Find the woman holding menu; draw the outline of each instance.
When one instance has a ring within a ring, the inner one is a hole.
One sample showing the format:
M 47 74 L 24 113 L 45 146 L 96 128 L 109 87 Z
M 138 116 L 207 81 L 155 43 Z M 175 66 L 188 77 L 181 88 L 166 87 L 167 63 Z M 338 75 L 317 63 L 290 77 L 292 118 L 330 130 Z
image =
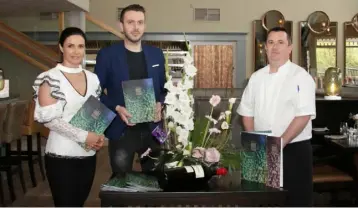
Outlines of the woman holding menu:
M 82 68 L 81 65 L 85 53 L 86 37 L 83 31 L 78 28 L 71 27 L 65 29 L 61 34 L 59 42 L 59 47 L 62 53 L 63 61 L 53 68 L 40 74 L 36 79 L 33 86 L 35 92 L 34 97 L 36 104 L 34 115 L 36 121 L 43 123 L 50 131 L 45 150 L 45 167 L 55 206 L 78 207 L 84 205 L 90 191 L 94 178 L 96 166 L 96 151 L 102 147 L 104 142 L 104 136 L 77 128 L 68 123 L 72 118 L 90 96 L 99 97 L 101 90 L 97 76 L 93 73 Z M 90 147 L 89 151 L 84 146 Z

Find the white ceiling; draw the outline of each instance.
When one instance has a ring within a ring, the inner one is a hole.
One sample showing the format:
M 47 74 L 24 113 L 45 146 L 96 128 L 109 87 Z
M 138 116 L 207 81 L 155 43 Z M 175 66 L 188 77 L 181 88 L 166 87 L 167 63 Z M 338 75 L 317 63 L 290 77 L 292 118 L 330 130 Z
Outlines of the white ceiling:
M 62 12 L 71 11 L 82 10 L 81 8 L 73 4 L 66 0 L 0 0 L 0 16 L 24 16 L 29 14 L 33 14 L 43 12 L 59 12 L 64 11 Z

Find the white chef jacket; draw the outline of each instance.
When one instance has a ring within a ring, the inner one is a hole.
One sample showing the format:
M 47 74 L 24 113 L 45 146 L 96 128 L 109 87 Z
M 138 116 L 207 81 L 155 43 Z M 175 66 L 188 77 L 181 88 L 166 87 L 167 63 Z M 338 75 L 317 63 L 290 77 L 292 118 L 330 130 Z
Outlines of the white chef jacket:
M 280 67 L 276 73 L 269 73 L 270 66 L 269 65 L 253 73 L 246 88 L 245 89 L 239 106 L 237 111 L 241 116 L 254 117 L 254 131 L 272 131 L 272 136 L 281 137 L 293 119 L 297 116 L 311 115 L 311 119 L 300 134 L 290 142 L 291 143 L 310 139 L 312 136 L 312 124 L 311 120 L 315 118 L 316 114 L 315 101 L 315 84 L 313 78 L 309 75 L 305 69 L 289 61 L 287 61 L 284 65 Z

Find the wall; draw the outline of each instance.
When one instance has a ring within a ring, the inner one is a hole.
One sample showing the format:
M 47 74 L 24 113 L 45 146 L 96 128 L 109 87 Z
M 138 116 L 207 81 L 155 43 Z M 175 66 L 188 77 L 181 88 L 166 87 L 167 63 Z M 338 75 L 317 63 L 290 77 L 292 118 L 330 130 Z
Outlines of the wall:
M 102 1 L 98 0 L 90 0 L 90 13 L 95 17 L 105 22 L 113 27 L 117 27 L 116 19 L 117 15 L 116 11 L 118 7 L 123 7 L 129 4 L 136 3 L 142 4 L 147 9 L 147 32 L 244 32 L 248 33 L 247 40 L 247 59 L 246 63 L 247 69 L 247 77 L 252 73 L 253 65 L 252 21 L 260 18 L 266 11 L 274 9 L 281 11 L 287 20 L 293 21 L 294 46 L 293 55 L 293 61 L 298 63 L 298 22 L 306 19 L 310 13 L 319 10 L 326 12 L 332 21 L 338 21 L 338 66 L 343 69 L 343 22 L 348 21 L 357 13 L 358 5 L 357 0 L 291 0 L 253 0 L 249 1 L 245 0 L 182 0 L 178 1 L 170 0 L 109 0 Z M 26 18 L 4 19 L 7 23 L 19 30 L 25 31 L 32 31 L 36 25 L 38 30 L 46 30 L 46 27 L 56 28 L 57 22 L 53 21 L 39 22 L 34 18 Z M 193 22 L 193 8 L 221 8 L 221 22 L 210 23 L 206 22 Z M 87 31 L 102 31 L 98 28 L 88 24 Z
M 90 7 L 90 0 L 66 0 L 68 1 L 75 5 L 76 5 L 86 11 L 89 11 Z
M 37 75 L 43 71 L 25 61 L 24 61 L 5 49 L 0 48 L 0 68 L 4 69 L 5 78 L 10 80 L 10 93 L 20 94 L 20 98 L 28 100 L 32 99 L 33 91 L 32 86 Z
M 252 50 L 253 46 L 252 39 L 252 21 L 260 18 L 266 11 L 274 9 L 281 11 L 287 20 L 293 21 L 294 46 L 293 55 L 293 61 L 298 63 L 298 22 L 306 19 L 310 13 L 319 10 L 326 12 L 332 21 L 338 21 L 338 66 L 343 69 L 343 22 L 348 21 L 358 12 L 358 0 L 352 0 L 291 0 L 253 0 L 249 1 L 245 0 L 182 0 L 178 1 L 166 0 L 106 0 L 106 4 L 95 0 L 91 0 L 90 11 L 93 16 L 99 18 L 112 26 L 116 26 L 116 8 L 125 6 L 129 4 L 136 3 L 142 4 L 147 9 L 147 31 L 152 32 L 248 32 L 247 41 L 247 75 L 251 74 L 253 66 L 253 54 Z M 221 8 L 221 23 L 195 22 L 193 21 L 193 8 Z

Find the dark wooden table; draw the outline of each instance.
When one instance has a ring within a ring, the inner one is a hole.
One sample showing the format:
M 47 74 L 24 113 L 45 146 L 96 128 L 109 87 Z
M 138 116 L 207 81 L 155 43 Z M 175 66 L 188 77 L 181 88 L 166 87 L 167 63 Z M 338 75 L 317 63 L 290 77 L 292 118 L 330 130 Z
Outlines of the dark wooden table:
M 241 186 L 234 188 L 211 188 L 206 191 L 196 192 L 127 192 L 100 191 L 99 196 L 101 200 L 101 207 L 117 206 L 115 207 L 124 206 L 285 206 L 286 196 L 286 192 L 282 189 L 277 189 L 268 187 L 262 184 L 246 181 L 242 181 Z
M 327 143 L 328 142 L 331 144 L 336 146 L 336 147 L 344 149 L 346 151 L 352 152 L 354 153 L 358 153 L 358 142 L 350 141 L 348 140 L 350 139 L 339 139 L 335 140 L 331 139 L 327 139 Z
M 358 142 L 356 141 L 352 142 L 351 140 L 350 142 L 348 138 L 346 139 L 333 140 L 331 139 L 326 139 L 327 142 L 333 146 L 334 146 L 339 149 L 348 153 L 351 153 L 353 156 L 353 162 L 355 167 L 356 179 L 357 181 L 358 179 Z M 358 184 L 358 181 L 357 182 Z

